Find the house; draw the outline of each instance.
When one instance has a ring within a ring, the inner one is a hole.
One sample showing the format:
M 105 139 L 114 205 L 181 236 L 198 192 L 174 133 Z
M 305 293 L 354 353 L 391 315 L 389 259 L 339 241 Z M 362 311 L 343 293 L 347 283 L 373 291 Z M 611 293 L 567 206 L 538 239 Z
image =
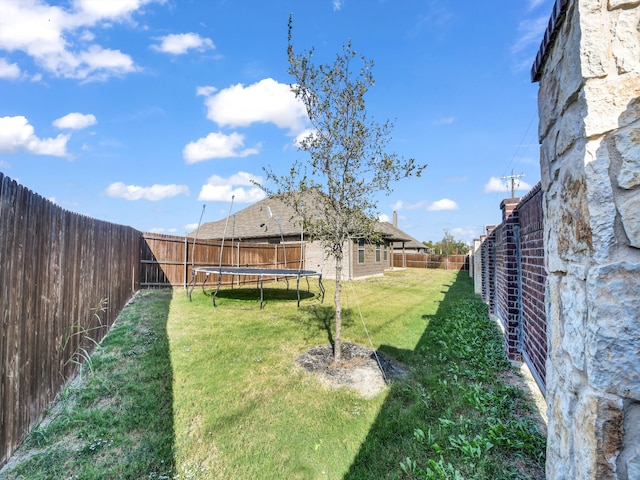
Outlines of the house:
M 196 230 L 187 235 L 192 238 L 217 240 L 226 239 L 243 242 L 288 244 L 304 242 L 304 269 L 309 270 L 320 271 L 324 278 L 335 278 L 335 264 L 317 241 L 311 241 L 302 227 L 301 217 L 292 208 L 276 197 L 269 197 L 234 213 L 228 218 L 203 224 Z M 394 245 L 403 245 L 415 240 L 388 222 L 378 222 L 381 241 L 373 244 L 361 239 L 353 239 L 344 250 L 343 279 L 357 279 L 380 275 L 393 266 L 392 262 Z

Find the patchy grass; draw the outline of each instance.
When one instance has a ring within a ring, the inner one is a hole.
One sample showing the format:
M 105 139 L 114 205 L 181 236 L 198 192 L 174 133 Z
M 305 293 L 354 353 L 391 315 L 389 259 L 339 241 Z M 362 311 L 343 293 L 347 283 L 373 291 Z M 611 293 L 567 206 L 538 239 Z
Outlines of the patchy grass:
M 285 282 L 272 283 L 265 291 L 266 308 L 259 310 L 259 294 L 253 287 L 222 291 L 215 310 L 209 297 L 196 290 L 191 303 L 182 290 L 141 292 L 123 312 L 92 360 L 93 374 L 85 369 L 80 380 L 67 387 L 47 419 L 34 429 L 10 468 L 0 473 L 0 478 L 169 478 L 182 479 L 249 478 L 326 479 L 441 478 L 538 478 L 543 472 L 545 440 L 536 429 L 531 403 L 520 389 L 505 383 L 505 370 L 509 370 L 497 328 L 488 318 L 485 305 L 473 294 L 468 274 L 433 270 L 408 270 L 345 285 L 343 340 L 373 347 L 406 367 L 407 373 L 374 398 L 362 398 L 355 390 L 326 388 L 317 378 L 297 365 L 295 359 L 311 347 L 332 342 L 332 283 L 327 281 L 327 300 L 323 305 L 315 295 L 305 295 L 300 309 L 296 308 L 295 290 L 287 290 Z

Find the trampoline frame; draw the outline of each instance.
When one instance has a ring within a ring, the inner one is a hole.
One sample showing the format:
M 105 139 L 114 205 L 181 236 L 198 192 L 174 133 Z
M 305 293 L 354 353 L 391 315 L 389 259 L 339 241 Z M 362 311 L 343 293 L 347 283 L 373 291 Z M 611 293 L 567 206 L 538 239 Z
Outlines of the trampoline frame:
M 216 289 L 212 296 L 213 306 L 217 308 L 216 297 L 220 290 L 222 275 L 255 276 L 259 277 L 260 303 L 260 309 L 262 309 L 264 304 L 263 283 L 265 277 L 284 277 L 287 282 L 288 289 L 288 278 L 292 277 L 296 277 L 297 306 L 300 307 L 300 289 L 299 287 L 300 279 L 304 277 L 307 282 L 307 291 L 310 291 L 309 277 L 317 276 L 321 293 L 321 303 L 324 303 L 325 290 L 322 281 L 322 273 L 317 271 L 307 270 L 268 268 L 233 267 L 227 266 L 215 267 L 211 266 L 207 267 L 194 267 L 192 270 L 192 283 L 188 292 L 190 302 L 192 299 L 192 293 L 196 285 L 196 278 L 198 273 L 203 273 L 206 275 L 202 287 L 204 293 L 205 287 L 210 274 L 218 274 L 218 281 Z

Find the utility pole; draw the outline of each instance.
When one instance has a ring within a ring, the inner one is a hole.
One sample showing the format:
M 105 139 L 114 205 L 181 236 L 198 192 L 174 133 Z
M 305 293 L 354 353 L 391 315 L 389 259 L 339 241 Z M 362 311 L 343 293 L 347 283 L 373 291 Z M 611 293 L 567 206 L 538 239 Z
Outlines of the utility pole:
M 511 198 L 515 198 L 515 196 L 516 180 L 525 176 L 525 174 L 524 173 L 518 174 L 514 174 L 512 169 L 511 175 L 503 176 L 500 178 L 504 180 L 509 180 L 511 184 Z

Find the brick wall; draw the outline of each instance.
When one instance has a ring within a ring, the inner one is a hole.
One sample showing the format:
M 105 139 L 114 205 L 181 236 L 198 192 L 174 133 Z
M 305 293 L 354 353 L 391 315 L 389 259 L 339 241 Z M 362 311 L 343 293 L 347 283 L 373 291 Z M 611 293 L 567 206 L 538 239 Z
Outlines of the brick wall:
M 505 348 L 509 357 L 515 360 L 522 360 L 519 343 L 521 330 L 518 325 L 520 321 L 520 291 L 518 287 L 519 281 L 518 247 L 519 243 L 518 232 L 518 211 L 515 207 L 518 203 L 517 199 L 511 198 L 503 201 L 500 205 L 502 212 L 502 222 L 496 230 L 496 282 L 497 286 L 496 299 L 496 314 L 502 323 L 505 334 Z
M 483 285 L 476 287 L 488 304 L 490 313 L 498 319 L 503 327 L 505 348 L 510 359 L 527 362 L 542 391 L 546 391 L 546 374 L 545 367 L 547 351 L 546 317 L 545 310 L 545 289 L 546 273 L 544 262 L 542 193 L 540 183 L 521 199 L 505 199 L 500 205 L 502 212 L 502 221 L 500 225 L 487 227 L 487 234 L 481 237 L 478 249 L 473 253 L 474 257 L 480 255 L 480 267 L 482 272 L 476 276 Z
M 518 206 L 520 229 L 520 237 L 521 301 L 523 354 L 526 358 L 528 364 L 533 365 L 532 372 L 544 391 L 546 387 L 546 369 L 547 345 L 545 302 L 545 293 L 546 271 L 544 264 L 543 223 L 542 191 L 539 183 L 528 195 L 523 198 Z

